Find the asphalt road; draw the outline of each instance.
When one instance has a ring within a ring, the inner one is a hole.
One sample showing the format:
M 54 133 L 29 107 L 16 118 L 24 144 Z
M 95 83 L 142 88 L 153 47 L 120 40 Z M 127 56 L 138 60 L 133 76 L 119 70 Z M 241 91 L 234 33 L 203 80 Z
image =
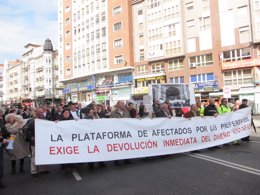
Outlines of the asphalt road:
M 107 167 L 101 168 L 96 167 L 94 170 L 89 170 L 87 164 L 82 164 L 77 167 L 77 171 L 74 175 L 70 172 L 65 175 L 59 174 L 59 166 L 48 166 L 52 173 L 35 178 L 30 176 L 29 159 L 26 159 L 26 173 L 18 173 L 15 175 L 10 175 L 10 163 L 6 158 L 5 163 L 5 172 L 4 181 L 7 185 L 7 189 L 0 189 L 0 195 L 21 195 L 61 194 L 64 195 L 78 194 L 117 195 L 147 194 L 151 195 L 156 194 L 164 195 L 173 194 L 222 194 L 249 195 L 260 194 L 260 117 L 255 119 L 256 126 L 258 127 L 256 135 L 252 130 L 252 142 L 239 145 L 224 146 L 223 148 L 211 150 L 206 149 L 198 153 L 189 153 L 165 156 L 163 157 L 156 157 L 146 160 L 138 159 L 132 160 L 133 164 L 128 165 L 124 164 L 116 168 L 111 162 L 107 162 Z M 82 179 L 78 181 L 75 179 Z

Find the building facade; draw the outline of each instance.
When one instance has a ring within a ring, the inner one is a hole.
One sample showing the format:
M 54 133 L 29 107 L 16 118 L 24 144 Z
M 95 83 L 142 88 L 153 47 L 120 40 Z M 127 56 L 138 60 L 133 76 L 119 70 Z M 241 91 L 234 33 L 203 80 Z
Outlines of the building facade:
M 8 61 L 8 65 L 6 74 L 7 76 L 7 84 L 6 88 L 7 96 L 7 103 L 17 103 L 20 101 L 21 95 L 20 97 L 21 91 L 21 69 L 23 62 L 19 60 L 15 60 L 17 61 Z
M 62 97 L 62 92 L 61 87 L 59 82 L 58 61 L 58 55 L 57 50 L 53 50 L 52 42 L 48 39 L 46 39 L 44 45 L 38 45 L 29 43 L 25 47 L 25 52 L 23 55 L 23 62 L 21 70 L 21 85 L 22 83 L 21 97 L 22 101 L 27 102 L 33 102 L 37 104 L 59 101 Z
M 135 71 L 134 80 L 135 84 L 134 89 L 135 96 L 145 95 L 148 94 L 148 85 L 151 83 L 190 83 L 194 85 L 196 99 L 207 102 L 210 97 L 219 98 L 223 95 L 223 88 L 230 88 L 232 98 L 247 98 L 255 103 L 255 109 L 259 111 L 259 52 L 259 30 L 260 26 L 259 9 L 259 0 L 241 1 L 232 0 L 228 1 L 222 0 L 202 0 L 196 1 L 186 0 L 182 1 L 174 0 L 132 0 L 133 23 L 134 57 Z
M 259 0 L 200 0 L 196 1 L 190 0 L 131 0 L 97 1 L 93 0 L 87 1 L 59 1 L 59 14 L 60 43 L 59 48 L 62 54 L 59 60 L 61 66 L 63 64 L 63 81 L 65 85 L 64 94 L 72 100 L 90 100 L 94 97 L 98 100 L 116 100 L 139 99 L 148 94 L 148 85 L 155 83 L 189 83 L 194 86 L 196 99 L 202 101 L 207 101 L 211 97 L 219 98 L 224 95 L 223 89 L 229 88 L 233 99 L 247 98 L 255 103 L 256 110 L 260 111 L 259 80 L 260 54 L 259 50 L 260 34 L 260 5 Z
M 126 100 L 130 99 L 130 95 L 132 92 L 133 61 L 132 50 L 133 45 L 132 36 L 132 23 L 131 2 L 122 0 L 110 1 L 103 0 L 99 1 L 93 0 L 85 1 L 59 0 L 59 35 L 60 37 L 59 48 L 61 55 L 59 59 L 59 64 L 64 64 L 62 72 L 63 72 L 64 93 L 67 100 L 78 101 L 90 101 L 94 99 L 101 102 L 112 103 L 120 99 Z

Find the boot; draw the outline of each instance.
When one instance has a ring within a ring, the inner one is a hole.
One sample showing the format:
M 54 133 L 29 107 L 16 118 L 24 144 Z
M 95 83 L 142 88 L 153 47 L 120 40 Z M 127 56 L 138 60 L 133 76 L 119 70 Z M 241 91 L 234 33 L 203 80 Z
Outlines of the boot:
M 14 175 L 16 172 L 16 162 L 17 161 L 13 160 L 11 162 L 12 167 L 11 171 L 11 175 Z
M 20 172 L 23 173 L 25 172 L 24 167 L 24 159 L 20 159 Z

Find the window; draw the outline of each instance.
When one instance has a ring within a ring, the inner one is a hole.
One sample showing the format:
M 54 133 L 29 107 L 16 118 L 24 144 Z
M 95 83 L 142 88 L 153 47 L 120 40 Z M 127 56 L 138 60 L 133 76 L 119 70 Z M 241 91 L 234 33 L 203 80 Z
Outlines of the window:
M 144 27 L 143 23 L 138 23 L 138 26 L 139 30 L 143 30 L 143 25 Z
M 101 19 L 103 23 L 106 19 L 106 15 L 105 12 L 102 12 L 101 15 Z
M 160 63 L 154 63 L 156 64 L 152 64 L 152 71 L 151 69 L 152 73 L 159 73 L 164 72 L 165 68 L 164 69 L 164 64 Z
M 146 65 L 139 65 L 141 66 L 137 66 L 136 73 L 139 74 L 143 74 L 148 73 L 148 66 Z
M 96 38 L 99 39 L 100 37 L 100 30 L 98 30 L 100 29 L 96 30 Z
M 250 48 L 244 48 L 240 49 L 227 51 L 224 51 L 222 57 L 223 55 L 223 57 L 222 61 L 225 62 L 236 61 L 240 60 L 249 59 L 251 58 L 251 53 Z
M 140 35 L 139 36 L 139 45 L 143 45 L 144 43 L 144 35 L 142 34 Z
M 70 31 L 68 31 L 70 30 L 66 31 L 66 33 L 65 37 L 68 38 L 70 35 Z
M 245 69 L 241 70 L 233 70 L 224 72 L 223 77 L 224 81 L 224 85 L 229 86 L 235 86 L 247 84 L 252 84 L 253 80 L 252 74 L 252 70 L 250 69 Z
M 106 42 L 103 42 L 102 45 L 102 51 L 106 51 Z
M 190 77 L 190 83 L 197 83 L 201 82 L 214 81 L 215 79 L 214 74 L 212 73 L 206 73 L 208 74 L 204 74 L 192 75 Z
M 115 56 L 114 59 L 114 64 L 122 64 L 123 62 L 123 55 L 118 55 L 120 56 Z
M 194 27 L 195 25 L 195 23 L 193 19 L 192 20 L 188 20 L 187 23 L 187 28 L 190 29 Z
M 193 10 L 193 2 L 190 2 L 186 4 L 186 10 L 188 11 Z
M 124 74 L 118 74 L 118 83 L 129 83 L 127 82 L 132 83 L 133 77 L 132 79 L 132 74 L 130 73 L 126 73 Z
M 205 66 L 212 65 L 213 63 L 213 59 L 212 54 L 207 54 L 198 56 L 190 57 L 189 60 L 189 64 L 190 68 L 194 67 Z
M 176 77 L 170 78 L 170 83 L 179 84 L 184 83 L 184 76 L 180 76 L 182 77 Z
M 140 49 L 140 56 L 139 57 L 140 61 L 143 61 L 144 59 L 144 49 Z
M 246 16 L 247 14 L 247 6 L 241 6 L 243 7 L 238 7 L 238 15 L 241 16 Z
M 102 30 L 102 37 L 105 37 L 106 35 L 106 27 L 103 27 Z
M 122 24 L 123 23 L 119 22 L 114 24 L 114 29 L 113 27 L 114 31 L 118 31 L 121 30 L 122 26 Z
M 71 61 L 71 57 L 70 56 L 66 56 L 66 61 L 64 62 L 69 63 Z
M 255 0 L 254 3 L 254 10 L 259 10 L 260 8 L 260 1 L 259 0 Z
M 142 15 L 143 14 L 143 10 L 141 9 L 139 10 L 138 11 L 138 15 Z
M 169 25 L 168 28 L 169 37 L 176 36 L 176 28 L 175 24 L 171 24 L 173 25 Z
M 65 9 L 65 13 L 69 12 L 70 10 L 70 6 L 67 6 Z
M 208 17 L 204 17 L 200 19 L 200 30 L 203 31 L 207 30 L 211 28 L 211 23 L 209 15 Z
M 71 75 L 71 70 L 72 69 L 68 68 L 66 70 L 66 76 Z
M 100 44 L 97 44 L 96 47 L 96 53 L 100 53 Z
M 205 12 L 209 11 L 210 9 L 209 3 L 210 4 L 209 0 L 201 0 L 202 11 Z
M 99 18 L 99 14 L 96 14 L 96 24 L 99 24 L 100 19 Z
M 177 59 L 169 61 L 169 71 L 181 69 L 183 69 L 184 65 L 183 64 L 183 59 Z
M 66 46 L 66 48 L 64 49 L 69 50 L 71 48 L 70 43 L 67 43 Z
M 113 9 L 113 15 L 120 14 L 122 11 L 122 6 L 118 6 L 114 8 Z
M 249 26 L 244 26 L 246 27 L 240 27 L 239 30 L 240 39 L 240 43 L 249 42 L 250 42 L 250 35 Z
M 123 45 L 123 40 L 122 39 L 118 39 L 114 41 L 114 47 L 122 47 Z
M 65 22 L 65 23 L 67 26 L 70 22 L 70 18 L 67 18 Z

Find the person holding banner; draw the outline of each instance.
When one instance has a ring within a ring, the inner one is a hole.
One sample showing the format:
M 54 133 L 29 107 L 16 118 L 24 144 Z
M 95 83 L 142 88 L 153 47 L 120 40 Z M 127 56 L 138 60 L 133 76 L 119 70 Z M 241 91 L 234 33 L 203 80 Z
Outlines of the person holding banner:
M 62 121 L 69 120 L 74 120 L 73 116 L 70 114 L 70 110 L 68 109 L 64 109 L 61 116 L 60 120 Z M 66 169 L 69 168 L 72 170 L 75 169 L 75 164 L 61 164 L 60 168 L 60 172 L 61 174 L 65 174 L 66 173 Z
M 221 101 L 221 103 L 219 107 L 217 108 L 218 114 L 223 115 L 221 114 L 227 113 L 232 111 L 231 107 L 228 105 L 228 101 L 227 98 L 222 98 Z
M 158 99 L 154 99 L 153 102 L 153 104 L 152 105 L 154 114 L 156 115 L 156 114 L 160 109 L 160 103 Z
M 126 108 L 125 103 L 123 101 L 119 100 L 116 105 L 116 109 L 114 109 L 111 113 L 110 118 L 131 118 L 129 112 Z M 131 164 L 131 163 L 129 159 L 127 159 L 123 161 L 127 164 Z M 119 160 L 115 160 L 117 161 L 114 161 L 115 166 L 119 166 Z
M 128 110 L 131 118 L 136 118 L 137 114 L 137 112 L 135 108 L 134 107 L 133 103 L 131 102 L 129 102 L 128 105 Z
M 160 106 L 160 110 L 155 113 L 156 117 L 158 118 L 162 117 L 166 117 L 171 118 L 171 116 L 168 105 L 166 103 L 162 103 Z
M 209 105 L 205 107 L 204 114 L 204 116 L 216 116 L 218 115 L 217 108 L 215 104 L 215 100 L 214 98 L 210 98 L 209 103 Z
M 185 118 L 189 118 L 196 117 L 200 116 L 200 113 L 198 111 L 198 106 L 197 108 L 196 104 L 192 104 L 190 107 L 190 111 L 186 112 L 183 116 Z
M 203 104 L 202 106 L 202 102 L 198 101 L 197 101 L 196 105 L 198 108 L 199 115 L 202 117 L 204 116 L 204 112 L 205 108 Z
M 138 118 L 147 118 L 149 116 L 149 112 L 147 112 L 147 107 L 146 109 L 145 105 L 140 105 L 139 108 L 138 114 Z
M 99 117 L 100 116 L 96 115 L 95 114 L 94 108 L 89 107 L 86 109 L 85 118 L 85 119 L 89 119 L 93 120 L 95 119 L 99 119 Z M 89 170 L 93 170 L 94 168 L 94 162 L 89 162 L 88 164 Z M 106 167 L 106 164 L 103 162 L 98 162 L 98 166 L 101 167 Z
M 220 105 L 217 109 L 219 115 L 221 115 L 227 113 L 232 112 L 232 108 L 228 105 L 228 101 L 227 98 L 223 98 L 221 99 L 221 103 Z M 239 145 L 239 143 L 236 139 L 236 141 L 233 141 L 234 146 L 235 145 Z M 229 145 L 227 144 L 226 144 L 224 145 Z
M 239 109 L 247 108 L 248 106 L 248 100 L 247 99 L 243 99 L 242 102 L 242 103 L 239 107 Z M 244 142 L 248 142 L 252 141 L 249 136 L 245 137 L 240 140 Z M 253 113 L 251 110 L 252 120 L 251 118 L 251 123 L 256 133 L 256 128 L 254 124 L 253 117 Z
M 30 143 L 31 153 L 31 176 L 36 177 L 37 177 L 42 173 L 46 174 L 50 172 L 47 170 L 40 170 L 40 166 L 35 164 L 35 120 L 34 118 L 27 122 L 28 124 L 25 128 L 26 140 Z M 36 118 L 38 119 L 47 120 L 44 115 L 44 109 L 42 108 L 37 108 L 36 111 Z
M 11 113 L 5 116 L 6 123 L 5 126 L 7 131 L 10 135 L 9 142 L 13 141 L 13 147 L 11 148 L 9 148 L 9 150 L 12 155 L 10 158 L 12 167 L 11 169 L 11 173 L 13 176 L 16 172 L 16 160 L 20 160 L 20 172 L 23 173 L 25 172 L 24 167 L 24 163 L 25 157 L 26 157 L 30 154 L 29 150 L 29 146 L 27 142 L 25 141 L 24 134 L 21 129 L 23 127 L 24 123 L 23 119 L 21 115 L 18 115 Z

